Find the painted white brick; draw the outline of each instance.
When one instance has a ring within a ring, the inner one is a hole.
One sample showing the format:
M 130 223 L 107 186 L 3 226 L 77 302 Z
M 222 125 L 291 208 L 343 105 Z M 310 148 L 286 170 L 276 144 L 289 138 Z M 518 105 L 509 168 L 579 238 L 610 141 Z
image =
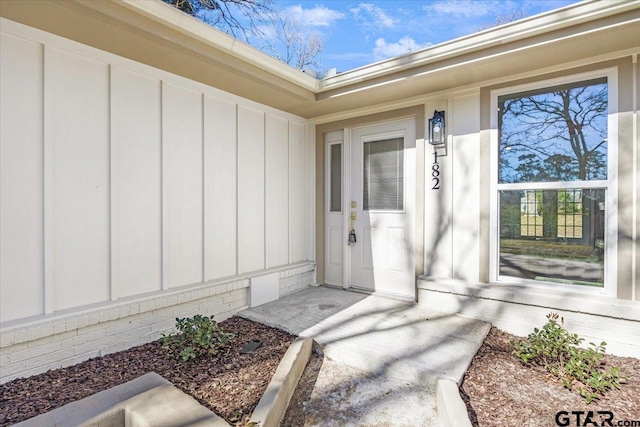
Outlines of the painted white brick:
M 70 358 L 64 359 L 57 363 L 60 367 L 70 366 L 87 360 L 95 357 L 99 357 L 101 354 L 99 350 L 95 350 L 76 355 Z
M 94 325 L 99 323 L 100 321 L 100 312 L 92 312 L 88 314 L 88 324 L 90 325 Z
M 139 311 L 140 313 L 145 312 L 150 310 L 150 306 L 149 301 L 144 301 L 140 303 L 139 304 Z
M 77 336 L 73 338 L 73 342 L 74 346 L 80 345 L 85 342 L 97 341 L 106 337 L 107 333 L 106 328 L 103 328 L 91 330 L 92 331 L 84 331 L 86 330 L 79 331 Z
M 89 316 L 87 315 L 80 315 L 76 318 L 77 328 L 83 328 L 89 325 Z
M 156 310 L 161 309 L 167 306 L 168 304 L 168 299 L 165 297 L 161 298 L 158 298 L 151 301 L 152 309 L 152 310 Z
M 67 331 L 67 329 L 66 320 L 62 319 L 64 320 L 59 320 L 54 322 L 53 325 L 53 334 L 59 334 Z
M 39 356 L 31 358 L 25 360 L 25 369 L 33 369 L 43 365 L 44 364 L 49 363 L 53 360 L 62 360 L 70 357 L 74 355 L 74 349 L 72 348 L 70 349 L 63 349 L 47 354 L 43 354 Z
M 129 309 L 130 315 L 140 314 L 140 308 L 138 303 L 134 303 L 129 306 L 130 310 Z
M 41 372 L 45 372 L 48 368 L 44 369 L 45 368 L 35 368 L 37 369 L 26 370 L 23 368 L 18 372 L 14 374 L 10 375 L 4 375 L 4 371 L 0 367 L 0 375 L 3 382 L 7 382 L 18 378 L 22 378 L 41 373 Z
M 0 348 L 4 348 L 15 344 L 16 343 L 15 339 L 15 335 L 13 331 L 9 331 L 11 332 L 7 332 L 0 334 Z
M 137 338 L 133 340 L 129 340 L 113 344 L 102 349 L 100 353 L 101 356 L 121 351 L 144 344 L 156 340 L 149 336 L 145 336 L 143 337 Z
M 175 322 L 172 318 L 171 320 L 167 319 L 167 320 L 160 321 L 153 324 L 148 328 L 149 333 L 155 334 L 156 333 L 166 333 L 173 330 L 175 326 Z M 129 336 L 128 338 L 126 337 L 123 339 L 133 339 L 133 336 Z
M 128 305 L 124 305 L 118 308 L 119 311 L 118 318 L 121 318 L 128 317 L 130 313 L 130 306 Z
M 113 306 L 75 315 L 65 315 L 58 318 L 49 316 L 41 321 L 31 321 L 22 328 L 14 328 L 0 332 L 1 360 L 0 383 L 63 366 L 68 366 L 93 357 L 118 351 L 158 339 L 163 332 L 174 331 L 175 317 L 190 317 L 196 314 L 215 315 L 216 321 L 221 322 L 248 306 L 249 278 L 223 283 L 207 285 L 177 293 L 174 289 L 170 295 L 151 297 L 130 302 L 116 301 Z M 280 281 L 281 294 L 308 286 L 312 276 L 295 274 L 293 269 L 280 271 L 280 277 L 290 278 L 287 283 Z M 298 267 L 294 271 L 303 271 Z
M 178 318 L 190 317 L 196 314 L 194 309 L 190 306 L 184 305 L 179 306 L 175 307 L 168 313 L 167 317 L 171 319 L 171 320 L 175 322 L 175 319 Z
M 73 349 L 72 347 L 73 353 L 69 356 L 75 356 L 92 351 L 100 350 L 106 346 L 113 345 L 116 341 L 116 336 L 106 336 L 98 340 L 86 341 L 78 344 L 74 344 Z
M 112 322 L 107 325 L 106 332 L 107 335 L 115 335 L 123 333 L 140 328 L 144 321 L 144 319 L 134 319 L 136 318 L 128 320 L 124 319 L 118 322 Z
M 145 337 L 149 336 L 152 332 L 153 326 L 151 327 L 143 327 L 127 331 L 122 333 L 117 336 L 117 341 L 114 337 L 114 342 L 118 342 L 129 341 L 137 339 L 140 337 Z M 103 349 L 109 346 L 102 346 Z
M 14 344 L 14 345 L 3 348 L 2 348 L 1 352 L 4 354 L 13 354 L 28 348 L 28 342 L 23 342 L 25 343 Z
M 14 332 L 14 341 L 16 344 L 28 342 L 29 340 L 28 330 L 26 328 L 25 330 L 21 330 Z
M 71 331 L 68 333 L 72 334 L 71 336 L 65 339 L 62 339 L 61 344 L 62 342 L 62 348 L 72 348 L 74 344 L 73 342 L 73 338 L 78 335 L 77 334 L 76 331 Z M 51 337 L 56 339 L 59 337 Z
M 40 325 L 36 327 L 29 329 L 27 335 L 29 340 L 37 339 L 48 336 L 53 335 L 54 331 L 53 325 L 51 322 L 46 324 Z
M 10 354 L 0 353 L 0 366 L 5 366 L 10 364 L 11 360 Z
M 74 316 L 67 318 L 65 321 L 66 330 L 68 331 L 72 331 L 78 328 L 78 320 L 76 316 Z
M 228 294 L 223 297 L 222 300 L 223 303 L 232 302 L 243 299 L 243 295 L 234 291 L 234 292 Z
M 26 366 L 25 361 L 19 361 L 17 362 L 0 366 L 0 375 L 2 378 L 9 377 L 18 378 L 22 376 L 21 374 L 26 370 Z
M 14 353 L 14 360 L 23 359 L 27 359 L 36 355 L 51 353 L 62 349 L 63 345 L 63 341 L 42 339 L 32 342 L 30 342 L 27 348 L 19 352 Z

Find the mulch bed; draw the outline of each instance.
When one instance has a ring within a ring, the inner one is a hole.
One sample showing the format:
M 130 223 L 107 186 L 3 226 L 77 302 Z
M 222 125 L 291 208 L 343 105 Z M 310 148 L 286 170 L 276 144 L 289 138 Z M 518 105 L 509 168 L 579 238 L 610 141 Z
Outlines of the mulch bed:
M 620 421 L 640 421 L 640 360 L 633 358 L 625 358 L 606 355 L 604 360 L 608 366 L 618 366 L 627 378 L 620 390 L 612 389 L 601 399 L 588 404 L 577 392 L 564 388 L 560 380 L 547 372 L 543 367 L 525 366 L 511 352 L 510 341 L 520 338 L 492 327 L 482 346 L 474 358 L 460 388 L 461 396 L 466 403 L 472 424 L 479 427 L 508 426 L 605 425 L 597 411 L 612 411 L 614 416 L 612 426 Z M 576 424 L 576 415 L 572 415 L 571 411 L 593 411 L 593 423 L 585 424 L 587 414 L 581 415 L 580 423 Z M 567 411 L 569 419 L 564 416 L 559 417 L 561 424 L 556 424 L 556 414 L 560 411 Z
M 155 372 L 172 382 L 176 387 L 195 398 L 200 403 L 224 418 L 231 424 L 242 425 L 247 422 L 269 383 L 281 359 L 295 337 L 282 331 L 238 317 L 233 317 L 219 323 L 224 331 L 234 333 L 236 337 L 229 346 L 215 355 L 210 355 L 184 362 L 172 358 L 158 341 L 83 362 L 70 367 L 62 368 L 26 378 L 17 379 L 2 385 L 0 395 L 0 426 L 7 426 L 27 419 L 131 380 L 150 372 Z M 258 337 L 263 344 L 251 354 L 241 354 L 240 351 L 245 344 Z

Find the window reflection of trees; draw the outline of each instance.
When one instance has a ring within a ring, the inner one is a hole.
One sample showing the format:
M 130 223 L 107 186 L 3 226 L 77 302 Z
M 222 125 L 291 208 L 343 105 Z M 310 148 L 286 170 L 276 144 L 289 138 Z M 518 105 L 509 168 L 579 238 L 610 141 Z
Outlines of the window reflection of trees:
M 499 182 L 542 182 L 607 179 L 607 101 L 608 95 L 606 78 L 540 91 L 522 93 L 499 98 L 500 109 Z
M 605 200 L 607 183 L 602 182 L 604 188 L 595 188 L 589 181 L 607 181 L 607 140 L 608 90 L 606 77 L 560 86 L 498 97 L 499 115 L 498 185 L 500 205 L 500 274 L 545 281 L 565 281 L 582 284 L 592 283 L 603 286 Z M 572 260 L 564 264 L 553 259 Z M 542 188 L 535 183 L 545 183 Z

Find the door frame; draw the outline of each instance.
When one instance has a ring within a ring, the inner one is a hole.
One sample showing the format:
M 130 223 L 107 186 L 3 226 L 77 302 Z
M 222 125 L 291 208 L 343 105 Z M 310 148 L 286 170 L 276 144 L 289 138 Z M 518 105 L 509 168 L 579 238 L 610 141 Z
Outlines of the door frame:
M 347 239 L 350 225 L 351 202 L 352 198 L 351 189 L 352 166 L 351 151 L 353 142 L 351 136 L 353 130 L 374 126 L 395 123 L 413 119 L 415 127 L 416 147 L 415 165 L 416 173 L 414 188 L 414 212 L 413 225 L 414 253 L 408 255 L 414 258 L 416 271 L 414 275 L 416 281 L 419 274 L 418 269 L 418 249 L 421 228 L 419 222 L 422 210 L 418 202 L 422 199 L 417 196 L 423 187 L 418 182 L 420 174 L 420 159 L 424 152 L 423 145 L 419 143 L 421 135 L 419 129 L 421 121 L 419 115 L 409 115 L 402 117 L 396 117 L 392 119 L 370 122 L 342 128 L 342 180 L 341 184 L 342 198 L 342 232 L 343 236 L 342 251 L 342 288 L 352 290 L 363 291 L 359 288 L 353 288 L 351 282 L 351 269 L 352 257 L 350 247 L 347 243 Z M 330 212 L 330 146 L 336 143 L 335 139 L 326 140 L 326 136 L 332 132 L 325 132 L 322 139 L 324 158 L 324 190 L 323 199 L 325 203 L 325 218 L 323 230 L 324 235 L 325 273 L 329 260 L 330 242 L 328 238 L 328 216 Z M 391 135 L 400 135 L 402 131 L 395 130 L 381 133 L 380 136 Z M 409 297 L 405 300 L 417 301 L 417 288 L 414 297 Z M 398 299 L 405 299 L 400 296 L 384 294 L 385 296 Z M 327 283 L 331 286 L 340 286 L 335 284 Z

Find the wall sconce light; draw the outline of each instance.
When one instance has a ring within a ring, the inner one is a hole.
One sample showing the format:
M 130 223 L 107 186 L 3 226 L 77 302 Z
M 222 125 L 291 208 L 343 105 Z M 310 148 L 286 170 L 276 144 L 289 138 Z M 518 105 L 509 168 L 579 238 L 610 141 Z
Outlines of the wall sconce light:
M 435 110 L 433 117 L 428 120 L 429 128 L 429 143 L 432 145 L 440 145 L 445 144 L 446 140 L 445 119 L 445 111 L 439 111 Z

